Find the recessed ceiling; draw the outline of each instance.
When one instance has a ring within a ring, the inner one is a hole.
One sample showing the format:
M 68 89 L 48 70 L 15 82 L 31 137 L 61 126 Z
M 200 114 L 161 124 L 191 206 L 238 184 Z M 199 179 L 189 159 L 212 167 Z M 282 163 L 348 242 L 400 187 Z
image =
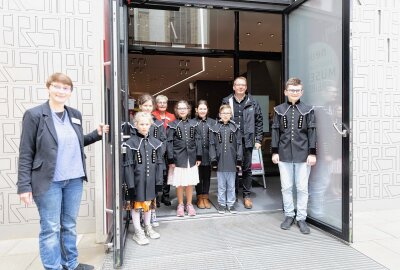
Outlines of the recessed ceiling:
M 233 81 L 233 58 L 207 58 L 197 57 L 129 54 L 129 83 L 130 95 L 135 98 L 144 93 L 156 94 L 161 91 L 172 100 L 176 100 L 184 98 L 189 98 L 189 83 L 194 83 L 198 80 Z M 250 12 L 240 12 L 239 16 L 240 20 L 240 50 L 252 51 L 282 52 L 282 23 L 282 15 Z M 209 36 L 210 46 L 226 49 L 233 49 L 233 33 L 234 17 L 232 11 L 214 10 L 209 13 L 210 31 Z M 240 60 L 240 74 L 245 73 L 248 60 Z

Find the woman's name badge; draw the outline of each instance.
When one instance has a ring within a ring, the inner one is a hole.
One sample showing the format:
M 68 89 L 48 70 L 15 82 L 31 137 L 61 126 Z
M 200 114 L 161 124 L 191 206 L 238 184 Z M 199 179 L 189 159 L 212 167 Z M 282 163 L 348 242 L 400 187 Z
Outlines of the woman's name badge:
M 81 121 L 79 119 L 72 117 L 71 118 L 72 123 L 76 124 L 81 125 Z

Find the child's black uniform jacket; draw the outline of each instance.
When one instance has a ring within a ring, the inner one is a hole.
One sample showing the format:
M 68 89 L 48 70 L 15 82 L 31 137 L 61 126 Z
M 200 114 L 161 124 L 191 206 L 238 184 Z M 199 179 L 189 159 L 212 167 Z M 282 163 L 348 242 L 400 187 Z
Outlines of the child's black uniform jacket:
M 223 172 L 236 172 L 236 166 L 241 166 L 243 157 L 242 138 L 241 133 L 236 124 L 232 121 L 230 121 L 226 124 L 220 121 L 216 125 L 211 128 L 212 133 L 210 137 L 210 158 L 212 163 L 217 162 L 218 171 Z
M 195 119 L 198 123 L 199 128 L 201 135 L 202 158 L 201 162 L 201 166 L 210 166 L 209 145 L 209 141 L 211 130 L 209 129 L 217 123 L 217 121 L 215 120 L 207 117 L 206 119 L 197 118 Z
M 148 135 L 159 140 L 162 142 L 165 142 L 167 138 L 165 129 L 163 126 L 163 122 L 152 116 L 153 118 L 153 122 L 154 122 L 150 127 Z M 129 133 L 131 136 L 137 134 L 137 131 L 135 127 L 131 123 L 127 122 L 126 121 L 123 125 L 122 123 L 122 130 L 129 129 Z
M 271 145 L 273 154 L 279 154 L 279 160 L 285 162 L 290 162 L 299 163 L 306 162 L 309 154 L 316 154 L 317 135 L 316 132 L 316 121 L 313 107 L 305 104 L 299 100 L 293 105 L 288 102 L 280 104 L 274 108 L 275 112 L 272 127 L 272 138 Z
M 167 146 L 168 164 L 175 164 L 176 167 L 187 168 L 188 164 L 188 159 L 190 167 L 193 167 L 197 161 L 202 161 L 202 155 L 201 132 L 199 128 L 199 124 L 196 120 L 192 119 L 183 120 L 181 119 L 177 119 L 172 122 L 168 123 L 167 130 Z
M 126 147 L 126 152 L 124 155 L 123 163 L 124 175 L 124 182 L 127 186 L 128 190 L 128 196 L 127 200 L 140 201 L 148 201 L 153 200 L 156 196 L 156 185 L 158 190 L 160 190 L 163 182 L 163 167 L 164 159 L 163 161 L 164 148 L 162 142 L 150 136 L 146 136 L 146 137 L 139 133 L 135 134 L 122 145 Z

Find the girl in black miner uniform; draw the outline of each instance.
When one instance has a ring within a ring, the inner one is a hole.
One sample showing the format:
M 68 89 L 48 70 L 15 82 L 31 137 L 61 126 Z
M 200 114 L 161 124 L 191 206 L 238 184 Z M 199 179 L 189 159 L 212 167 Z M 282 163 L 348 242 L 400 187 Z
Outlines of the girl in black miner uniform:
M 201 133 L 199 129 L 199 125 L 197 121 L 193 119 L 189 119 L 189 113 L 191 108 L 187 101 L 181 100 L 175 104 L 175 113 L 178 119 L 168 124 L 167 135 L 167 148 L 169 168 L 168 179 L 168 184 L 175 186 L 177 189 L 178 204 L 177 211 L 177 216 L 182 217 L 184 216 L 183 194 L 183 188 L 185 187 L 187 201 L 186 210 L 189 216 L 197 215 L 192 204 L 192 185 L 195 185 L 199 182 L 198 167 L 201 163 L 202 154 L 201 137 Z
M 131 210 L 134 228 L 133 240 L 140 245 L 144 245 L 150 243 L 146 236 L 155 239 L 159 238 L 160 234 L 154 231 L 150 223 L 151 215 L 150 206 L 156 195 L 156 190 L 161 190 L 163 179 L 163 156 L 164 152 L 162 142 L 149 135 L 149 130 L 153 122 L 152 117 L 149 113 L 139 112 L 135 115 L 134 122 L 137 131 L 137 135 L 134 135 L 122 145 L 126 147 L 126 152 L 123 163 L 124 171 L 124 184 L 127 188 L 126 198 L 128 203 L 124 206 L 126 210 Z M 140 224 L 140 212 L 144 211 L 144 219 L 145 229 L 143 230 Z
M 205 208 L 210 209 L 211 207 L 209 200 L 209 194 L 210 182 L 211 170 L 209 152 L 209 136 L 210 128 L 216 124 L 216 120 L 208 118 L 208 105 L 206 100 L 200 100 L 197 105 L 196 112 L 197 117 L 196 120 L 198 123 L 201 134 L 202 156 L 202 160 L 198 170 L 199 170 L 199 182 L 196 186 L 197 202 L 197 207 L 201 209 Z
M 149 132 L 149 136 L 157 139 L 162 142 L 166 142 L 166 132 L 163 126 L 163 122 L 159 120 L 152 115 L 153 123 L 150 127 Z M 148 94 L 141 95 L 138 100 L 138 103 L 140 111 L 151 114 L 154 110 L 155 104 L 154 98 Z M 151 222 L 152 226 L 157 227 L 159 226 L 156 216 L 156 206 L 160 206 L 159 202 L 156 197 L 152 202 L 151 207 L 150 205 L 151 211 Z M 165 162 L 164 162 L 163 170 L 166 170 Z

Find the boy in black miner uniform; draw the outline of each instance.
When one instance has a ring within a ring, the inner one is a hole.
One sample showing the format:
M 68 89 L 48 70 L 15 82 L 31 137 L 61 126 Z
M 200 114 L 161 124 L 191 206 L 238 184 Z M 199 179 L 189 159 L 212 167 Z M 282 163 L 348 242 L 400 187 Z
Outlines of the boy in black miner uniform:
M 218 186 L 218 205 L 217 209 L 220 214 L 225 214 L 225 209 L 236 215 L 237 211 L 234 204 L 236 199 L 235 192 L 235 186 L 236 170 L 241 168 L 243 154 L 242 145 L 242 138 L 241 133 L 236 124 L 231 120 L 232 112 L 230 105 L 223 105 L 220 107 L 219 114 L 221 119 L 215 126 L 211 128 L 212 133 L 210 137 L 210 159 L 212 164 L 218 166 L 217 172 Z
M 124 184 L 127 188 L 126 193 L 126 198 L 127 202 L 125 206 L 125 210 L 131 210 L 134 228 L 133 240 L 140 245 L 144 245 L 150 243 L 146 236 L 155 239 L 159 238 L 160 234 L 154 231 L 150 223 L 151 215 L 150 206 L 153 200 L 156 196 L 156 191 L 161 191 L 163 178 L 163 156 L 164 148 L 161 142 L 148 134 L 150 127 L 153 122 L 151 114 L 142 112 L 138 112 L 135 116 L 134 120 L 134 124 L 137 131 L 136 135 L 131 135 L 133 136 L 122 145 L 126 147 L 126 152 L 123 163 L 124 171 Z M 145 228 L 143 232 L 140 223 L 140 212 L 143 212 Z
M 211 132 L 210 128 L 216 124 L 216 120 L 208 117 L 208 106 L 207 101 L 203 100 L 199 100 L 196 110 L 196 120 L 199 124 L 199 129 L 201 133 L 202 155 L 202 160 L 198 170 L 199 170 L 199 182 L 196 186 L 197 202 L 197 206 L 200 210 L 205 208 L 210 209 L 211 205 L 209 201 L 209 194 L 210 182 L 211 170 L 209 154 L 209 133 Z
M 285 220 L 281 225 L 281 229 L 288 230 L 294 222 L 295 215 L 301 233 L 306 234 L 311 233 L 305 221 L 307 214 L 308 192 L 308 183 L 311 167 L 316 164 L 316 123 L 313 107 L 303 103 L 300 99 L 303 93 L 303 87 L 299 78 L 292 78 L 287 81 L 284 93 L 288 100 L 284 103 L 274 108 L 275 112 L 272 128 L 272 140 L 271 144 L 272 150 L 272 161 L 279 166 L 281 182 L 281 188 L 284 206 Z M 292 195 L 293 185 L 296 185 L 297 195 L 297 215 L 294 211 L 293 194 Z

